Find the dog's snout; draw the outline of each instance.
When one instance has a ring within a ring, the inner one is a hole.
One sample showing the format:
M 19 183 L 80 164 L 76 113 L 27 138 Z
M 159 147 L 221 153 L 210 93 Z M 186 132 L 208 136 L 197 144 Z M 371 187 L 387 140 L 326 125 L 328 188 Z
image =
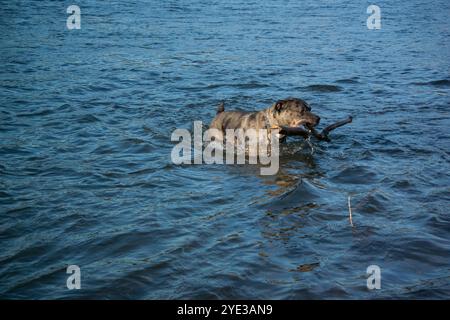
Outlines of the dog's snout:
M 318 116 L 316 116 L 316 125 L 320 123 L 320 117 Z

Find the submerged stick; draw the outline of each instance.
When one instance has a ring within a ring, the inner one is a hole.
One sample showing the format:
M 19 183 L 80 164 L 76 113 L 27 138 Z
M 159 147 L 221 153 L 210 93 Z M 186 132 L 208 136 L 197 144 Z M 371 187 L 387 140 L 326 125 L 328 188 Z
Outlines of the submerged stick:
M 319 133 L 314 127 L 308 126 L 308 128 L 313 136 L 320 140 L 323 140 L 329 142 L 331 141 L 328 136 L 328 132 L 325 133 L 327 134 L 323 134 L 323 130 L 322 133 Z
M 348 118 L 337 122 L 330 125 L 326 127 L 319 133 L 314 127 L 307 125 L 308 131 L 300 127 L 290 127 L 280 126 L 280 134 L 284 134 L 288 136 L 301 136 L 307 139 L 311 134 L 318 139 L 323 140 L 329 142 L 330 140 L 328 136 L 329 132 L 333 130 L 346 124 L 351 123 L 353 119 L 351 115 Z

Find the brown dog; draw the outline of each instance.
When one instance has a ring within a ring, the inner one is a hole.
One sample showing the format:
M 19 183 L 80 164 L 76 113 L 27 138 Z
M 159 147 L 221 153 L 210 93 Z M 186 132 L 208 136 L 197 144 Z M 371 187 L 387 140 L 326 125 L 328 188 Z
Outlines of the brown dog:
M 284 126 L 289 127 L 298 127 L 302 125 L 316 126 L 320 122 L 320 117 L 312 113 L 308 104 L 304 100 L 293 98 L 283 99 L 278 101 L 271 106 L 258 112 L 249 112 L 233 111 L 225 112 L 223 102 L 219 107 L 216 115 L 210 125 L 210 129 L 217 129 L 223 133 L 228 129 L 268 129 Z M 281 140 L 285 139 L 283 135 L 277 135 Z

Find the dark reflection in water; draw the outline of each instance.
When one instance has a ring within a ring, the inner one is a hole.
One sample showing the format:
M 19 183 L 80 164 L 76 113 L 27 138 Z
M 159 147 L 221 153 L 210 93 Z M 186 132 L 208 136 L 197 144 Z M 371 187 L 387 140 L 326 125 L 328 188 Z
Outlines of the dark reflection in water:
M 449 135 L 449 4 L 445 1 L 382 4 L 382 30 L 370 31 L 365 27 L 367 2 L 318 3 L 314 1 L 279 3 L 264 1 L 247 3 L 235 0 L 224 2 L 180 1 L 82 2 L 82 29 L 69 31 L 65 26 L 67 3 L 37 1 L 23 6 L 14 1 L 3 4 L 0 25 L 2 71 L 0 75 L 0 298 L 289 298 L 450 298 Z M 306 99 L 325 124 L 352 114 L 355 122 L 332 133 L 332 143 L 307 143 L 292 139 L 283 148 L 278 175 L 259 176 L 259 166 L 175 165 L 170 162 L 170 135 L 175 128 L 191 128 L 194 120 L 210 123 L 219 100 L 236 109 L 257 110 L 289 95 Z M 366 267 L 375 264 L 382 270 L 382 290 L 369 291 L 366 286 Z M 82 290 L 66 290 L 66 265 L 81 266 Z M 349 224 L 347 200 L 351 196 L 354 228 Z

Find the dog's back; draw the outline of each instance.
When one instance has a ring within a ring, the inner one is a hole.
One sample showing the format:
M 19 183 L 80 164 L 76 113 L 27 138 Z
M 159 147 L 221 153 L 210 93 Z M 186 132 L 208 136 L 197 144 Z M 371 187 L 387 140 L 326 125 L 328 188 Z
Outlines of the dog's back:
M 308 104 L 303 100 L 295 98 L 288 98 L 276 102 L 267 108 L 257 112 L 226 111 L 223 102 L 219 105 L 216 115 L 209 127 L 217 129 L 223 132 L 227 129 L 269 129 L 282 126 L 293 127 L 297 127 L 301 125 L 308 125 L 314 127 L 319 123 L 320 117 L 312 113 Z
M 218 107 L 217 112 L 215 117 L 212 121 L 209 127 L 223 131 L 227 129 L 249 128 L 253 128 L 255 129 L 259 128 L 263 128 L 265 123 L 263 118 L 258 114 L 261 112 L 254 112 L 232 111 L 225 111 L 224 104 L 223 101 Z

